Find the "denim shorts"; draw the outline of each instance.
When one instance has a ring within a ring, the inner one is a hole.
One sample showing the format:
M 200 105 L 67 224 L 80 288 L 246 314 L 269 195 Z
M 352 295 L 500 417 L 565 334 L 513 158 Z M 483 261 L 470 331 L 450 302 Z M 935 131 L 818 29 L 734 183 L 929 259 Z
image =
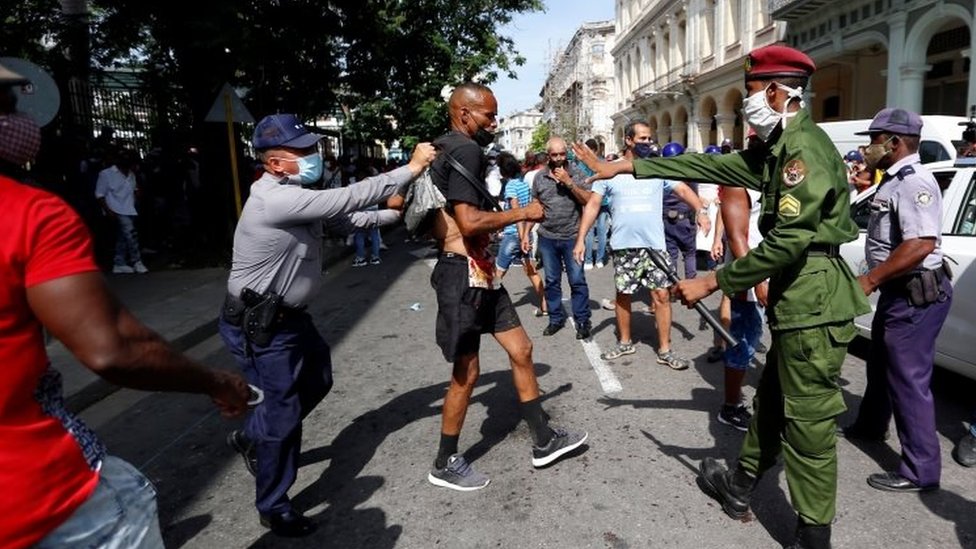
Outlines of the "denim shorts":
M 740 344 L 726 350 L 724 356 L 726 366 L 733 369 L 746 370 L 750 365 L 762 338 L 764 317 L 759 305 L 755 302 L 738 299 L 731 299 L 731 317 L 730 332 Z
M 503 271 L 507 271 L 515 259 L 523 257 L 521 249 L 521 242 L 517 233 L 504 236 L 499 244 L 496 260 L 496 268 Z
M 130 464 L 113 456 L 106 456 L 102 463 L 96 490 L 68 519 L 38 543 L 33 549 L 60 549 L 78 547 L 97 547 L 101 549 L 164 549 L 159 526 L 155 489 L 149 480 Z

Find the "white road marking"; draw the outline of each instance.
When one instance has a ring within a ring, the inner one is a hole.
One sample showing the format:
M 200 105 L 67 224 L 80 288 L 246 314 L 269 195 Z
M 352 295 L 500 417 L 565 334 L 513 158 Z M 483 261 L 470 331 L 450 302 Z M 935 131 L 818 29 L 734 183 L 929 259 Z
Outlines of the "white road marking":
M 622 386 L 618 379 L 606 363 L 601 357 L 602 352 L 598 344 L 592 338 L 589 340 L 580 340 L 584 353 L 595 371 L 604 393 L 609 394 L 622 391 Z M 432 269 L 436 263 L 436 259 L 429 259 L 424 262 Z M 575 323 L 571 317 L 569 322 L 575 331 Z M 569 299 L 564 297 L 563 302 Z
M 601 357 L 601 350 L 596 342 L 591 338 L 588 340 L 580 340 L 584 352 L 595 372 L 605 394 L 609 394 L 622 391 L 622 386 L 618 379 L 606 363 Z M 572 318 L 569 318 L 569 323 L 575 330 L 575 323 Z

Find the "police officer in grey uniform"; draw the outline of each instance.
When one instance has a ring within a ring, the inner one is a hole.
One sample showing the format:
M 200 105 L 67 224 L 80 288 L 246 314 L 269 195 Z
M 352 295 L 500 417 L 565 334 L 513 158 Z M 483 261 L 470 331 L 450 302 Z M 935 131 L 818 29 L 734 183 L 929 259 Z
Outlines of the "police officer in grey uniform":
M 842 430 L 848 439 L 884 440 L 892 414 L 902 448 L 901 462 L 897 471 L 873 474 L 866 481 L 876 489 L 898 492 L 914 492 L 934 489 L 939 486 L 941 467 L 940 454 L 930 382 L 933 366 L 935 340 L 948 314 L 952 297 L 951 274 L 944 263 L 941 247 L 942 195 L 935 178 L 920 162 L 918 150 L 922 120 L 918 114 L 899 108 L 888 108 L 879 112 L 864 135 L 870 135 L 871 143 L 864 155 L 868 170 L 884 169 L 884 175 L 873 198 L 865 250 L 869 271 L 858 278 L 866 296 L 879 289 L 880 295 L 872 325 L 872 348 L 867 364 L 867 385 L 856 422 Z
M 263 391 L 265 399 L 248 414 L 244 430 L 231 433 L 227 442 L 244 456 L 248 469 L 256 476 L 256 503 L 261 523 L 279 536 L 298 537 L 313 533 L 315 524 L 293 508 L 287 494 L 296 477 L 304 417 L 327 395 L 333 383 L 330 351 L 305 309 L 320 287 L 322 222 L 344 229 L 366 229 L 398 221 L 400 213 L 390 210 L 357 211 L 387 200 L 396 193 L 405 194 L 407 185 L 427 167 L 437 154 L 429 143 L 418 144 L 408 165 L 345 188 L 322 190 L 302 188 L 321 178 L 323 162 L 317 146 L 323 136 L 308 132 L 295 115 L 277 114 L 263 118 L 254 129 L 253 146 L 259 153 L 265 172 L 253 185 L 235 232 L 232 265 L 228 283 L 228 293 L 219 323 L 219 332 L 250 383 Z

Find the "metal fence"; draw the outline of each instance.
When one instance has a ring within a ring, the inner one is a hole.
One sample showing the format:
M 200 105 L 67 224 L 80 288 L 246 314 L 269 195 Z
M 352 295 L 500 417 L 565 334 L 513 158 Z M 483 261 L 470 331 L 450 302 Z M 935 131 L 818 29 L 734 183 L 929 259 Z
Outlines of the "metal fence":
M 161 97 L 161 92 L 153 92 L 141 81 L 136 71 L 112 71 L 95 74 L 87 84 L 75 81 L 69 85 L 69 93 L 76 124 L 84 129 L 94 139 L 106 126 L 114 131 L 114 139 L 117 143 L 135 149 L 144 155 L 153 145 L 154 139 L 161 130 L 170 130 L 178 128 L 189 128 L 191 124 L 191 114 L 188 108 L 173 99 L 175 90 L 169 90 L 168 97 Z

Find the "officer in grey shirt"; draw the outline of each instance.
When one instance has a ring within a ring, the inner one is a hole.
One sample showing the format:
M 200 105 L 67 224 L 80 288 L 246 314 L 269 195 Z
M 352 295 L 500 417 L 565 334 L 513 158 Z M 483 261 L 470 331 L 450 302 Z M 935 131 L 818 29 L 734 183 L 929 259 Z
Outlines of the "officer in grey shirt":
M 585 278 L 582 265 L 574 260 L 573 249 L 579 228 L 582 208 L 592 194 L 581 175 L 567 163 L 567 143 L 560 137 L 551 137 L 547 143 L 548 167 L 536 175 L 532 184 L 532 195 L 542 203 L 546 217 L 539 227 L 538 251 L 542 258 L 545 275 L 545 296 L 549 313 L 549 323 L 543 332 L 543 336 L 552 336 L 565 325 L 566 315 L 562 307 L 561 275 L 564 269 L 570 286 L 572 311 L 577 332 L 576 339 L 589 339 L 591 329 L 588 285 Z M 524 252 L 528 253 L 530 243 L 523 238 L 522 247 Z M 529 235 L 533 226 L 530 222 L 525 234 Z
M 320 286 L 321 268 L 320 253 L 324 222 L 344 229 L 369 228 L 398 221 L 400 213 L 390 210 L 357 211 L 405 193 L 407 185 L 426 168 L 437 154 L 429 143 L 418 144 L 408 165 L 345 188 L 324 190 L 301 188 L 318 180 L 322 174 L 322 159 L 317 146 L 323 136 L 308 132 L 295 115 L 279 114 L 263 118 L 254 129 L 253 146 L 259 153 L 266 173 L 254 183 L 235 232 L 232 265 L 228 283 L 228 293 L 219 323 L 220 334 L 249 381 L 263 391 L 265 399 L 250 411 L 243 430 L 230 433 L 227 443 L 244 456 L 247 468 L 256 478 L 256 503 L 261 523 L 279 536 L 296 537 L 312 534 L 316 525 L 293 508 L 287 494 L 296 477 L 301 438 L 301 421 L 328 393 L 332 385 L 331 351 L 304 310 Z
M 858 279 L 867 296 L 880 288 L 880 295 L 872 324 L 872 348 L 867 364 L 867 387 L 855 422 L 842 431 L 850 439 L 883 440 L 893 414 L 902 450 L 899 470 L 869 475 L 867 483 L 876 489 L 897 492 L 915 492 L 938 488 L 940 480 L 941 461 L 930 382 L 932 373 L 936 338 L 948 314 L 952 297 L 950 273 L 944 265 L 941 248 L 942 208 L 941 190 L 932 174 L 920 163 L 918 150 L 922 121 L 918 113 L 890 107 L 879 112 L 863 135 L 869 135 L 872 140 L 863 157 L 869 170 L 882 169 L 884 174 L 872 202 L 865 252 L 869 271 Z

